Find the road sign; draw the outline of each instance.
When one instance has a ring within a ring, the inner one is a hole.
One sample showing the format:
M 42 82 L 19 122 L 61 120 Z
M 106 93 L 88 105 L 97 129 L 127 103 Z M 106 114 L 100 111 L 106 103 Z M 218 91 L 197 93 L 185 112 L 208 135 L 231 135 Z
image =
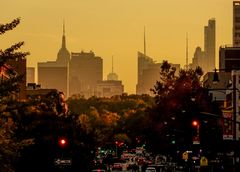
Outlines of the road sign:
M 59 158 L 54 160 L 54 164 L 58 166 L 68 166 L 72 165 L 72 160 L 70 159 L 61 159 Z
M 233 140 L 233 124 L 231 120 L 232 120 L 232 111 L 226 110 L 224 110 L 223 113 L 223 118 L 224 116 L 223 123 L 223 140 Z

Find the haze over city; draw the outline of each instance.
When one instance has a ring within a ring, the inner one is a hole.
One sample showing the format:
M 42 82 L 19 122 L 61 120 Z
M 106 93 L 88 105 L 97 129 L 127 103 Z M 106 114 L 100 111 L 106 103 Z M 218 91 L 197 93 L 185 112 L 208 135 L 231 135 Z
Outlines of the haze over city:
M 218 59 L 218 49 L 220 45 L 232 44 L 232 5 L 231 1 L 223 0 L 183 0 L 179 1 L 143 0 L 125 0 L 117 1 L 107 0 L 103 1 L 95 0 L 82 1 L 74 0 L 67 1 L 59 0 L 49 0 L 36 1 L 24 0 L 20 1 L 16 0 L 4 1 L 1 4 L 1 23 L 6 23 L 17 17 L 21 17 L 21 24 L 14 31 L 3 36 L 1 40 L 1 48 L 3 49 L 15 42 L 24 41 L 26 45 L 20 50 L 28 51 L 32 54 L 27 57 L 27 66 L 37 67 L 37 62 L 51 61 L 56 60 L 58 52 L 61 46 L 63 19 L 65 22 L 67 49 L 71 52 L 79 52 L 83 50 L 87 52 L 91 50 L 98 56 L 102 57 L 103 61 L 103 78 L 106 79 L 107 74 L 111 72 L 112 56 L 114 56 L 114 70 L 122 81 L 125 88 L 125 92 L 131 93 L 135 93 L 137 76 L 137 51 L 143 52 L 143 28 L 146 27 L 146 35 L 147 55 L 159 62 L 166 60 L 172 63 L 185 65 L 186 57 L 186 33 L 188 33 L 189 45 L 189 62 L 191 62 L 195 48 L 200 45 L 203 49 L 204 35 L 204 27 L 210 18 L 216 18 L 216 59 Z M 216 60 L 216 64 L 218 65 L 218 60 Z

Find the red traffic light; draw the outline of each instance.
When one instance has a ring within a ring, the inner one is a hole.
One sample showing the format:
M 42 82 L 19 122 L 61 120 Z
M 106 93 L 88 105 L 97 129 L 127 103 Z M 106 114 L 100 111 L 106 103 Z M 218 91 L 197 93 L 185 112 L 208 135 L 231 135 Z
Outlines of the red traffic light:
M 67 145 L 67 139 L 64 138 L 60 138 L 59 140 L 59 144 L 62 148 L 63 147 Z
M 193 127 L 194 126 L 198 126 L 199 125 L 198 121 L 194 120 L 192 122 Z

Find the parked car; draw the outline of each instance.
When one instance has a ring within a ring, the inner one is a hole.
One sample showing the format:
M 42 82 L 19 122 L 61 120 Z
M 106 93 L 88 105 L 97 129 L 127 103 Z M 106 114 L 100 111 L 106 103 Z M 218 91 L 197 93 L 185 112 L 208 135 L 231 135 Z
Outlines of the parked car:
M 122 163 L 114 163 L 112 169 L 113 170 L 118 170 L 122 171 L 123 168 Z

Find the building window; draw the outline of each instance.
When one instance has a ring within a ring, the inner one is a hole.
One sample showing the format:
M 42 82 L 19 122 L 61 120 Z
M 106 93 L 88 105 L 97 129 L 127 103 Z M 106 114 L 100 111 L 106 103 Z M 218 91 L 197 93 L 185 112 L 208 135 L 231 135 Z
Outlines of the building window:
M 235 33 L 235 37 L 240 37 L 240 33 Z
M 240 17 L 235 17 L 235 22 L 240 22 Z

